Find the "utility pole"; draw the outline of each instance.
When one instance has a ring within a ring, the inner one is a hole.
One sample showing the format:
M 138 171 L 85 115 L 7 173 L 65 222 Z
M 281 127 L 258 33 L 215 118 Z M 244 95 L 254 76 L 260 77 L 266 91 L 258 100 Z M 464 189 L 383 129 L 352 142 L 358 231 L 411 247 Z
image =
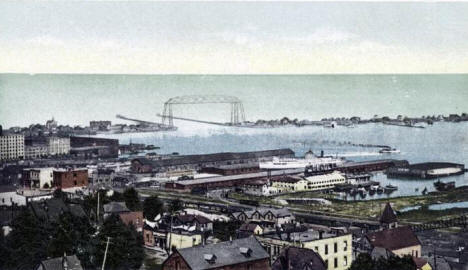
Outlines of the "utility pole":
M 99 223 L 99 211 L 100 197 L 99 188 L 98 190 L 97 194 L 98 192 L 97 207 L 97 215 L 96 219 L 98 225 Z
M 170 230 L 169 238 L 168 241 L 169 239 L 168 243 L 169 241 L 168 245 L 169 243 L 168 251 L 168 255 L 172 254 L 171 253 L 172 244 L 171 241 L 172 236 L 173 220 L 173 213 L 171 213 L 171 217 Z
M 107 240 L 105 252 L 102 266 L 101 270 L 104 270 L 105 266 L 106 259 L 108 250 L 109 243 L 110 241 L 110 237 L 107 237 Z

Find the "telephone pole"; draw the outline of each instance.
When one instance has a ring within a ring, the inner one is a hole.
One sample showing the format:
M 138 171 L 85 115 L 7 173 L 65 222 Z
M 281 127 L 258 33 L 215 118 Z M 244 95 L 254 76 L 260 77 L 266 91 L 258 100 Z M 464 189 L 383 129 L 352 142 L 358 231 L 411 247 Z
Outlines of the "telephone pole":
M 102 266 L 101 270 L 104 270 L 105 266 L 106 259 L 108 250 L 109 243 L 110 241 L 110 237 L 107 237 L 107 240 L 105 252 Z

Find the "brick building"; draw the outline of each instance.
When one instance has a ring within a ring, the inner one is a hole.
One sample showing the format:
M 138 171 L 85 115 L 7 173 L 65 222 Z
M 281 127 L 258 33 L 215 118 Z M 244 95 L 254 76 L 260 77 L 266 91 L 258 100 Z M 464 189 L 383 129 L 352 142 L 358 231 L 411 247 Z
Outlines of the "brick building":
M 209 245 L 201 245 L 189 248 L 180 249 L 171 254 L 162 265 L 162 270 L 185 270 L 194 269 L 201 270 L 205 269 L 242 270 L 261 270 L 270 269 L 269 256 L 255 237 L 250 237 Z
M 88 169 L 69 169 L 67 170 L 55 170 L 53 173 L 53 182 L 55 187 L 62 189 L 77 187 L 84 187 L 88 186 Z

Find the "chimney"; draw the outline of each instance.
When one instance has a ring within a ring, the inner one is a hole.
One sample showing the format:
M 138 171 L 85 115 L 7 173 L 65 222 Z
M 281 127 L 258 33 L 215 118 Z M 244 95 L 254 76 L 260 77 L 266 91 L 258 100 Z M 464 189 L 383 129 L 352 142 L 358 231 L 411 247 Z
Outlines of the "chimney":
M 323 157 L 324 156 L 324 152 L 325 151 L 321 150 L 321 155 L 319 156 Z
M 0 136 L 3 136 L 3 132 L 2 125 L 0 125 Z

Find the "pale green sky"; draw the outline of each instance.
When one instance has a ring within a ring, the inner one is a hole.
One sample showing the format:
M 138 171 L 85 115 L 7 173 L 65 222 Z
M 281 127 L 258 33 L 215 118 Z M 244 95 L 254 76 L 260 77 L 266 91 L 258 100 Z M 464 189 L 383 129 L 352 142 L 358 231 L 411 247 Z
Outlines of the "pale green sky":
M 435 2 L 226 2 L 219 3 L 211 2 L 43 2 L 22 1 L 18 2 L 2 1 L 0 5 L 0 72 L 23 73 L 142 73 L 149 74 L 186 73 L 239 73 L 243 74 L 256 73 L 466 73 L 468 69 L 468 2 L 439 3 Z

